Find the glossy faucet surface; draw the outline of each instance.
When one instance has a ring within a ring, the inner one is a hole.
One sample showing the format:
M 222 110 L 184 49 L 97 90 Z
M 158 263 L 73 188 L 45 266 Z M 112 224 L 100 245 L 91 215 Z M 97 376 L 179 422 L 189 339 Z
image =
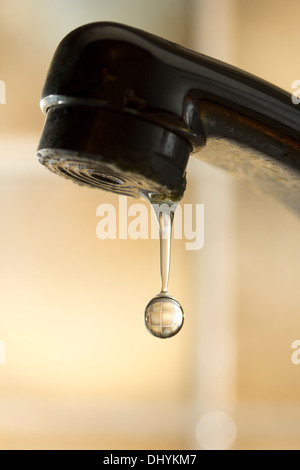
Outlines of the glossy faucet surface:
M 38 150 L 40 161 L 53 171 L 80 183 L 128 195 L 155 194 L 161 199 L 179 200 L 184 192 L 186 167 L 190 154 L 230 171 L 261 188 L 265 192 L 273 194 L 293 208 L 300 211 L 300 111 L 292 102 L 289 94 L 270 84 L 238 69 L 133 28 L 113 23 L 93 23 L 81 27 L 70 33 L 59 45 L 52 62 L 42 95 L 41 106 L 46 115 L 46 121 Z

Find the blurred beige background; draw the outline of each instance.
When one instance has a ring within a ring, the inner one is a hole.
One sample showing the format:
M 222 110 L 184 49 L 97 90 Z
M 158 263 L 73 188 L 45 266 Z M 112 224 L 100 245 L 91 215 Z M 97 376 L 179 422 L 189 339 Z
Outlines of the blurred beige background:
M 96 208 L 105 201 L 118 205 L 118 196 L 77 186 L 56 177 L 39 165 L 34 155 L 44 120 L 39 108 L 39 98 L 51 58 L 60 40 L 71 30 L 84 23 L 110 20 L 132 25 L 230 63 L 268 80 L 290 92 L 292 82 L 300 78 L 298 55 L 300 3 L 295 0 L 122 0 L 0 0 L 0 79 L 6 81 L 6 105 L 0 105 L 0 208 L 2 222 L 0 236 L 0 340 L 6 343 L 6 365 L 0 365 L 0 448 L 182 449 L 231 448 L 235 449 L 300 448 L 300 367 L 291 364 L 292 342 L 300 337 L 300 276 L 299 218 L 281 205 L 236 182 L 232 177 L 199 161 L 191 161 L 188 174 L 188 188 L 183 203 L 205 203 L 205 248 L 198 252 L 185 250 L 184 240 L 173 243 L 170 291 L 182 302 L 186 315 L 185 327 L 178 336 L 168 341 L 161 341 L 147 334 L 142 321 L 145 304 L 159 291 L 158 241 L 152 240 L 98 240 L 96 236 Z

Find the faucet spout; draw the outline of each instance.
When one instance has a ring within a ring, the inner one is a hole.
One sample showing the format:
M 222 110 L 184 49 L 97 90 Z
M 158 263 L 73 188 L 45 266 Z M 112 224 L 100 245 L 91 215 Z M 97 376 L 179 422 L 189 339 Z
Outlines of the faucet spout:
M 78 28 L 65 37 L 58 47 L 51 64 L 42 95 L 41 104 L 46 120 L 37 153 L 41 162 L 54 172 L 79 183 L 137 197 L 146 192 L 155 195 L 161 200 L 177 201 L 182 197 L 186 183 L 186 168 L 190 154 L 234 173 L 283 201 L 300 213 L 300 111 L 293 103 L 289 94 L 266 82 L 219 61 L 193 52 L 162 39 L 131 27 L 113 23 L 93 23 Z

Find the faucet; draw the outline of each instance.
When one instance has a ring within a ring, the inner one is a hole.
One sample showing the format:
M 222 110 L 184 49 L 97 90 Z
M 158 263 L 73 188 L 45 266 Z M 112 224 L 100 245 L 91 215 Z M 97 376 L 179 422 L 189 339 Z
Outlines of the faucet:
M 300 108 L 295 105 L 288 93 L 252 75 L 212 58 L 193 52 L 178 45 L 131 27 L 111 22 L 96 22 L 79 27 L 67 35 L 59 45 L 53 58 L 42 94 L 41 108 L 47 116 L 37 152 L 40 162 L 55 173 L 82 184 L 135 197 L 150 193 L 160 201 L 179 201 L 186 187 L 186 168 L 190 155 L 229 171 L 245 181 L 276 197 L 293 209 L 300 212 Z

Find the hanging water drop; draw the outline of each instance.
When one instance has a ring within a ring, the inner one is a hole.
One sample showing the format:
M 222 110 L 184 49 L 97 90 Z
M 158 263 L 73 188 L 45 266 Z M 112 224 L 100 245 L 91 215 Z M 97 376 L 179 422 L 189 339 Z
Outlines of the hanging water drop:
M 145 310 L 144 319 L 146 327 L 150 333 L 159 338 L 168 338 L 176 335 L 183 326 L 184 314 L 182 307 L 176 299 L 168 293 L 168 286 L 170 266 L 171 244 L 172 226 L 176 205 L 164 203 L 160 205 L 153 204 L 152 206 L 155 211 L 159 226 L 160 250 L 160 262 L 161 284 L 161 292 L 148 303 Z
M 168 294 L 166 295 L 159 294 L 151 300 L 146 307 L 145 312 L 145 324 L 149 332 L 155 336 L 161 338 L 168 338 L 177 334 L 183 325 L 184 315 L 181 305 L 173 297 Z

